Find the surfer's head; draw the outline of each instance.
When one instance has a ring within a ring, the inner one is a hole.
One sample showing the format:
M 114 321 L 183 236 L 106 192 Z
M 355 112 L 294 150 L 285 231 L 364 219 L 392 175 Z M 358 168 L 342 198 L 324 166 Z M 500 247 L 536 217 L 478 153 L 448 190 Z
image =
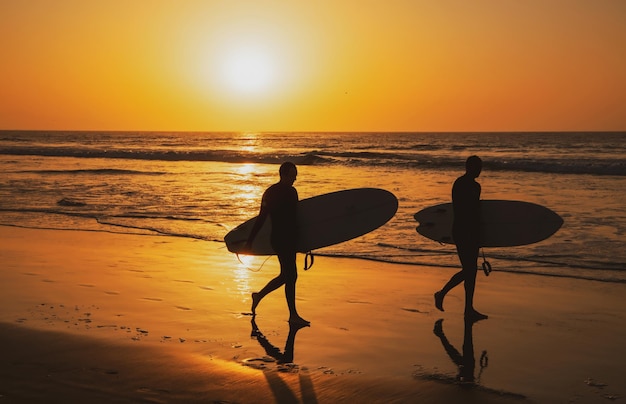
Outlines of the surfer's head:
M 466 161 L 466 173 L 472 177 L 477 178 L 480 174 L 482 170 L 482 161 L 478 156 L 474 155 L 471 155 Z
M 296 181 L 297 173 L 297 169 L 294 163 L 288 161 L 281 164 L 279 171 L 281 182 L 287 182 L 291 184 Z

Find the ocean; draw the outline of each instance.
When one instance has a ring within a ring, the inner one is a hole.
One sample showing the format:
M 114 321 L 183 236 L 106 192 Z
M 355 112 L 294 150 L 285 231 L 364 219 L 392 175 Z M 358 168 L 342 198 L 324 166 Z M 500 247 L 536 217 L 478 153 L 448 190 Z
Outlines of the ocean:
M 406 271 L 418 271 L 423 267 L 459 268 L 454 247 L 425 239 L 415 232 L 414 214 L 425 207 L 449 201 L 452 183 L 464 170 L 464 160 L 470 155 L 479 155 L 485 164 L 480 179 L 483 199 L 521 200 L 547 206 L 565 219 L 562 228 L 551 238 L 529 246 L 483 249 L 494 270 L 521 274 L 569 277 L 608 282 L 626 282 L 626 250 L 623 239 L 626 232 L 626 132 L 583 133 L 225 133 L 9 131 L 0 131 L 0 225 L 65 230 L 80 230 L 194 238 L 222 244 L 225 233 L 258 212 L 262 191 L 278 180 L 278 164 L 289 159 L 298 165 L 299 175 L 295 184 L 301 199 L 346 188 L 377 187 L 393 192 L 399 200 L 399 211 L 387 224 L 363 237 L 318 250 L 314 254 L 406 264 Z M 262 268 L 262 259 L 249 264 L 257 269 Z

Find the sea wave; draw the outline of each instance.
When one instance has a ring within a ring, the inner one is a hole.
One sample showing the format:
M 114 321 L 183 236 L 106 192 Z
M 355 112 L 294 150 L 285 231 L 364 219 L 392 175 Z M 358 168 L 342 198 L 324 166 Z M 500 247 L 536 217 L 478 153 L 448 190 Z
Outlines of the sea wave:
M 161 161 L 218 161 L 232 163 L 265 163 L 269 164 L 282 162 L 286 160 L 292 160 L 302 165 L 333 163 L 331 159 L 325 158 L 313 152 L 290 155 L 278 154 L 274 152 L 270 153 L 249 153 L 236 150 L 103 150 L 74 147 L 19 147 L 0 147 L 0 155 L 61 157 L 116 159 L 150 160 Z M 84 170 L 76 170 L 79 172 Z
M 424 152 L 433 147 L 421 145 L 418 154 L 413 154 L 403 149 L 396 152 L 392 150 L 378 151 L 362 150 L 336 151 L 312 150 L 298 153 L 256 152 L 247 152 L 238 150 L 103 150 L 90 148 L 70 147 L 17 146 L 0 148 L 0 154 L 6 155 L 59 157 L 150 160 L 171 161 L 217 161 L 231 163 L 246 163 L 277 164 L 289 159 L 300 165 L 326 165 L 381 166 L 422 169 L 458 169 L 460 164 L 458 155 L 442 156 L 438 153 Z M 580 174 L 626 176 L 626 161 L 621 158 L 535 158 L 531 157 L 513 158 L 509 156 L 495 157 L 486 158 L 484 164 L 487 169 L 494 171 L 533 172 L 564 174 Z M 143 172 L 128 170 L 98 169 L 94 170 L 71 170 L 77 174 L 87 173 L 94 174 L 147 174 Z M 42 169 L 41 173 L 55 174 L 59 171 Z M 163 173 L 148 173 L 154 175 Z
M 130 170 L 107 168 L 102 169 L 82 169 L 60 170 L 27 170 L 19 171 L 19 173 L 27 173 L 47 175 L 63 174 L 69 174 L 102 175 L 164 175 L 168 173 L 164 172 L 154 172 L 134 170 Z

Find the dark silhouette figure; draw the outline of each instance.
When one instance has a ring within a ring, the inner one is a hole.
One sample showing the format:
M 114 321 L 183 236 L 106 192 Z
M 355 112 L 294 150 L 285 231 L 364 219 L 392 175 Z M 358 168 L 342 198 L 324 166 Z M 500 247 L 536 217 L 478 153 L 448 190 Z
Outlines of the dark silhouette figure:
M 293 362 L 294 356 L 294 352 L 295 338 L 298 331 L 308 325 L 302 324 L 289 323 L 289 333 L 282 353 L 279 348 L 271 344 L 259 329 L 253 316 L 251 322 L 252 329 L 251 333 L 251 337 L 255 338 L 264 349 L 267 354 L 275 359 L 278 364 L 285 364 L 288 370 L 295 369 L 299 375 L 301 398 L 299 399 L 292 389 L 274 372 L 268 371 L 263 372 L 275 396 L 276 402 L 301 402 L 305 404 L 317 404 L 318 402 L 313 383 L 306 369 L 297 367 Z
M 435 322 L 433 333 L 440 338 L 442 344 L 446 352 L 454 363 L 458 366 L 459 371 L 456 380 L 462 383 L 474 384 L 476 381 L 474 374 L 476 365 L 474 353 L 472 327 L 476 320 L 470 319 L 465 319 L 464 336 L 462 354 L 449 342 L 444 333 L 442 325 L 444 319 L 440 319 Z M 481 372 L 488 364 L 487 352 L 483 351 L 480 360 L 480 372 L 477 379 L 480 379 Z
M 296 309 L 296 301 L 295 297 L 297 276 L 296 255 L 297 227 L 297 211 L 298 195 L 297 191 L 293 186 L 297 176 L 297 169 L 294 163 L 286 162 L 281 165 L 279 170 L 280 178 L 279 182 L 269 187 L 263 194 L 260 211 L 246 244 L 245 250 L 249 250 L 255 237 L 269 215 L 272 226 L 270 241 L 272 247 L 277 254 L 280 265 L 280 274 L 269 282 L 261 291 L 252 294 L 252 314 L 256 315 L 256 308 L 262 299 L 268 294 L 284 285 L 286 299 L 290 314 L 289 323 L 309 325 L 308 321 L 300 317 Z
M 434 294 L 436 307 L 443 312 L 443 300 L 447 293 L 462 282 L 464 283 L 465 293 L 465 318 L 471 320 L 486 319 L 488 316 L 476 311 L 473 306 L 473 301 L 477 270 L 477 265 L 480 243 L 480 202 L 481 186 L 475 179 L 479 176 L 482 170 L 482 160 L 477 156 L 470 156 L 466 161 L 466 172 L 454 182 L 452 190 L 452 198 L 454 217 L 452 235 L 456 245 L 458 255 L 463 269 L 451 277 L 442 290 Z
M 271 344 L 258 328 L 255 320 L 255 316 L 253 316 L 251 322 L 252 327 L 251 336 L 255 338 L 264 349 L 267 354 L 275 359 L 278 364 L 293 363 L 295 339 L 297 332 L 302 328 L 307 326 L 304 324 L 299 324 L 289 323 L 289 333 L 285 345 L 284 350 L 281 352 L 279 348 Z

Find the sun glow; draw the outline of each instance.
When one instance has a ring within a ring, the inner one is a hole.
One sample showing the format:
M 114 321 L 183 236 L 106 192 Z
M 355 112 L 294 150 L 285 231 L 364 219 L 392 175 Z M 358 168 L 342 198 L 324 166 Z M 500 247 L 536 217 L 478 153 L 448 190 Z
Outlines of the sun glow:
M 256 257 L 252 255 L 246 255 L 240 254 L 242 255 L 238 255 L 239 264 L 239 268 L 242 269 L 246 270 L 250 268 L 251 266 L 255 264 L 255 259 Z M 248 273 L 245 271 L 238 271 L 238 278 L 247 278 Z
M 239 37 L 224 38 L 207 56 L 203 74 L 208 75 L 213 84 L 212 88 L 225 96 L 237 99 L 267 99 L 285 88 L 288 72 L 285 50 L 280 48 L 280 43 L 272 38 L 266 37 L 255 38 L 250 35 L 243 35 Z
M 244 176 L 248 176 L 253 174 L 257 171 L 256 164 L 250 163 L 245 163 L 247 164 L 242 164 L 237 167 L 236 170 L 240 175 Z M 242 150 L 251 151 L 244 147 L 242 147 Z
M 626 58 L 622 57 L 626 42 L 626 1 L 591 2 L 586 0 L 571 0 L 572 7 L 562 7 L 560 2 L 543 2 L 539 9 L 530 2 L 471 2 L 455 0 L 434 6 L 425 1 L 370 2 L 357 7 L 350 1 L 173 1 L 139 2 L 56 1 L 5 1 L 0 4 L 0 38 L 8 38 L 0 50 L 4 63 L 0 63 L 0 126 L 6 129 L 240 131 L 505 131 L 624 130 L 626 122 L 623 106 L 626 102 Z
M 270 14 L 262 18 L 256 13 L 251 14 L 246 10 L 239 9 L 230 20 L 224 17 L 211 26 L 199 17 L 188 22 L 188 29 L 177 34 L 181 58 L 176 63 L 184 72 L 182 79 L 190 98 L 211 122 L 211 127 L 216 127 L 219 121 L 236 120 L 240 131 L 270 130 L 259 125 L 263 122 L 272 122 L 271 126 L 282 125 L 286 119 L 297 121 L 301 112 L 298 100 L 311 89 L 319 66 L 312 61 L 320 58 L 316 45 L 308 40 L 314 37 L 303 24 L 294 25 L 291 19 L 286 19 L 279 14 Z M 300 31 L 304 38 L 286 34 Z
M 243 94 L 257 94 L 265 92 L 276 82 L 278 66 L 276 64 L 276 60 L 266 48 L 252 45 L 240 45 L 227 51 L 222 57 L 221 64 L 219 68 L 219 75 L 223 80 L 225 85 L 235 92 Z

